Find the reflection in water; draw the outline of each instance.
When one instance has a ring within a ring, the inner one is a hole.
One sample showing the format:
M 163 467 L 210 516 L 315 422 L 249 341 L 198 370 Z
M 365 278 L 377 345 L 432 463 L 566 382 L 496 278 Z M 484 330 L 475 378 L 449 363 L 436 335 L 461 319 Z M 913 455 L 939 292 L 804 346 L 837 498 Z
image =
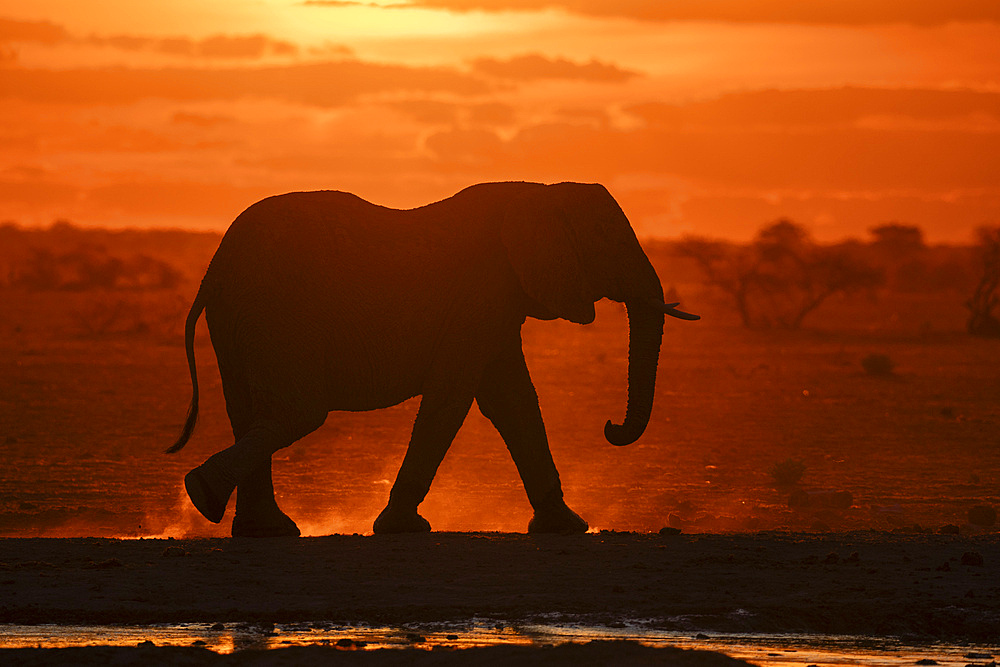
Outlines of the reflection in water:
M 404 649 L 427 650 L 440 646 L 457 649 L 505 644 L 544 645 L 601 640 L 629 640 L 656 647 L 668 646 L 716 651 L 761 665 L 793 667 L 812 665 L 862 665 L 881 666 L 914 665 L 919 660 L 933 660 L 939 665 L 987 664 L 1000 654 L 1000 645 L 958 645 L 935 643 L 908 645 L 897 639 L 853 636 L 736 634 L 706 636 L 650 629 L 637 622 L 614 628 L 570 625 L 507 625 L 490 621 L 473 621 L 466 623 L 425 625 L 410 627 L 382 627 L 311 623 L 272 625 L 234 624 L 229 625 L 187 624 L 141 626 L 0 625 L 0 648 L 52 648 L 90 646 L 134 646 L 148 641 L 158 646 L 201 646 L 221 654 L 244 650 L 263 650 L 291 646 L 326 645 L 341 650 Z

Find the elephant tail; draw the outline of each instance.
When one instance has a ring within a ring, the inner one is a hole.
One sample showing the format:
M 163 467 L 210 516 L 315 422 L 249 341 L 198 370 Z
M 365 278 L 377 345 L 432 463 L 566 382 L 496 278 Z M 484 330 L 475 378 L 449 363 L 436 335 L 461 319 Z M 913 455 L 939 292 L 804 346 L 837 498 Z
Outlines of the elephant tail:
M 183 448 L 188 441 L 196 425 L 199 409 L 199 391 L 195 358 L 194 339 L 197 321 L 205 307 L 203 295 L 203 289 L 199 289 L 187 317 L 185 327 L 185 347 L 192 385 L 192 396 L 184 426 L 180 435 L 176 442 L 167 449 L 165 453 L 174 453 Z

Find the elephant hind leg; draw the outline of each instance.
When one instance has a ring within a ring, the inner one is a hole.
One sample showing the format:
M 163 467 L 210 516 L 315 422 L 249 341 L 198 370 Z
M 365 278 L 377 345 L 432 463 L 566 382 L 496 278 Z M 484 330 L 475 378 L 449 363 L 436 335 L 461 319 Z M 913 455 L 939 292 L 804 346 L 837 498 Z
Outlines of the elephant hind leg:
M 254 468 L 249 477 L 238 484 L 236 510 L 231 530 L 233 537 L 298 537 L 300 532 L 294 521 L 279 508 L 275 498 L 272 477 L 271 461 L 270 456 L 265 464 Z
M 185 478 L 185 487 L 191 501 L 204 517 L 216 524 L 222 520 L 230 497 L 238 485 L 247 484 L 254 485 L 255 474 L 264 468 L 270 480 L 270 462 L 273 452 L 291 443 L 292 439 L 284 435 L 284 429 L 272 422 L 258 422 L 241 435 L 233 446 L 215 454 L 199 466 L 188 473 Z

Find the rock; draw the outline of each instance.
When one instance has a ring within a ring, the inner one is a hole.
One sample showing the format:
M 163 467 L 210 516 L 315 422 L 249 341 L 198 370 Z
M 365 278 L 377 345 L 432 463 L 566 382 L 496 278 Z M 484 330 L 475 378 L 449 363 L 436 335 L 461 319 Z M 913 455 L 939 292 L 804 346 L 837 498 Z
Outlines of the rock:
M 347 638 L 341 638 L 336 641 L 335 645 L 344 648 L 348 648 L 352 647 L 354 643 L 351 639 Z
M 993 657 L 993 655 L 988 653 L 975 652 L 971 652 L 964 655 L 965 659 L 978 660 L 991 660 Z
M 962 565 L 980 567 L 984 565 L 984 558 L 979 552 L 965 552 L 962 556 L 961 561 Z
M 917 660 L 915 664 L 920 665 L 936 665 L 940 664 L 935 660 L 931 659 L 921 659 Z
M 446 635 L 446 639 L 450 641 L 454 641 L 459 639 L 459 636 L 455 634 L 448 634 L 450 635 Z
M 186 550 L 181 547 L 177 546 L 169 546 L 164 549 L 161 555 L 164 557 L 182 557 L 190 555 Z
M 682 534 L 682 530 L 680 528 L 672 526 L 665 526 L 658 531 L 659 536 L 673 536 Z
M 852 552 L 848 558 L 843 562 L 854 564 L 860 563 L 860 556 L 858 552 Z
M 220 622 L 217 622 L 210 627 L 211 630 L 218 631 L 224 630 L 226 629 L 224 624 Z
M 405 636 L 407 640 L 412 643 L 422 643 L 426 641 L 425 637 L 417 633 L 409 633 Z
M 137 645 L 138 647 L 149 648 L 154 648 L 155 646 L 154 642 L 150 640 L 145 640 L 143 641 L 138 643 Z
M 940 534 L 955 535 L 959 535 L 961 531 L 960 530 L 959 526 L 952 524 L 948 524 L 939 528 L 937 532 Z
M 997 522 L 997 512 L 993 507 L 985 505 L 979 505 L 972 508 L 968 511 L 968 519 L 969 523 L 979 526 L 986 527 L 991 527 Z
M 942 572 L 947 572 L 951 571 L 951 567 L 949 563 L 946 562 L 934 569 L 937 571 Z
M 840 561 L 838 554 L 831 552 L 825 558 L 823 562 L 826 564 L 838 564 Z
M 208 643 L 203 640 L 199 639 L 193 641 L 191 645 L 194 646 L 206 646 L 207 644 Z

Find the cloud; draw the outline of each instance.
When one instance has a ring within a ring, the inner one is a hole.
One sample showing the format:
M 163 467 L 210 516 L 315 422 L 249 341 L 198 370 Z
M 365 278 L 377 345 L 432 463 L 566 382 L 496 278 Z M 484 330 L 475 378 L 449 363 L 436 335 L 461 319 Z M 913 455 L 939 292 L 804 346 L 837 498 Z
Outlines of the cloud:
M 86 43 L 129 51 L 152 51 L 170 55 L 191 57 L 229 59 L 258 59 L 269 55 L 284 56 L 296 56 L 300 50 L 298 45 L 287 41 L 274 39 L 262 34 L 244 35 L 227 35 L 219 34 L 196 40 L 185 37 L 156 38 L 126 35 L 108 36 L 92 36 L 85 39 Z
M 821 126 L 854 125 L 874 117 L 891 117 L 935 121 L 946 121 L 977 116 L 989 116 L 1000 120 L 1000 94 L 967 90 L 942 90 L 845 87 L 823 90 L 766 90 L 729 94 L 714 99 L 681 105 L 655 102 L 636 104 L 624 108 L 626 112 L 644 121 L 649 127 L 668 128 L 703 126 L 736 126 L 747 129 L 756 126 L 769 126 L 786 129 Z
M 755 2 L 744 0 L 590 0 L 409 0 L 409 6 L 448 10 L 456 12 L 483 11 L 487 12 L 561 10 L 571 13 L 595 17 L 614 17 L 650 21 L 683 21 L 688 20 L 738 22 L 822 23 L 856 25 L 883 23 L 905 23 L 923 25 L 937 25 L 954 21 L 1000 21 L 1000 4 L 993 0 L 955 0 L 948 2 L 933 0 L 819 0 L 808 2 L 797 0 L 762 0 Z
M 22 21 L 0 18 L 0 44 L 32 42 L 52 46 L 58 44 L 87 44 L 130 52 L 147 51 L 176 56 L 217 59 L 257 59 L 269 56 L 298 56 L 301 48 L 290 41 L 276 39 L 263 34 L 236 35 L 218 34 L 199 39 L 184 37 L 153 37 L 137 35 L 121 35 L 76 37 L 60 25 L 47 21 Z M 351 53 L 346 47 L 326 45 L 321 49 L 325 53 L 336 53 L 342 56 Z
M 608 181 L 623 173 L 671 174 L 693 182 L 724 188 L 758 190 L 862 191 L 917 190 L 932 192 L 996 188 L 994 174 L 1000 171 L 1000 123 L 954 123 L 953 117 L 977 118 L 980 114 L 996 114 L 1000 96 L 930 91 L 857 91 L 847 90 L 760 94 L 735 95 L 712 102 L 680 107 L 662 104 L 643 126 L 624 129 L 579 122 L 556 122 L 526 126 L 508 140 L 454 130 L 436 135 L 426 144 L 447 167 L 449 159 L 461 164 L 476 161 L 482 170 L 504 173 L 544 173 L 556 178 Z M 872 128 L 861 100 L 882 100 L 872 109 L 897 110 L 898 123 Z M 921 114 L 935 122 L 907 123 L 906 113 Z M 934 104 L 908 106 L 925 98 L 938 100 Z
M 473 71 L 497 78 L 522 81 L 545 79 L 583 80 L 598 82 L 623 82 L 637 76 L 636 72 L 622 69 L 614 65 L 592 60 L 584 64 L 580 64 L 561 58 L 550 59 L 539 54 L 527 54 L 504 60 L 493 58 L 477 58 L 470 63 Z
M 152 69 L 107 68 L 65 70 L 17 69 L 0 69 L 0 99 L 9 98 L 38 102 L 85 104 L 126 104 L 153 98 L 181 101 L 232 100 L 251 97 L 277 99 L 322 107 L 342 106 L 366 94 L 398 91 L 447 92 L 459 95 L 473 95 L 488 92 L 490 86 L 479 78 L 447 68 L 366 63 L 352 60 L 348 61 L 253 68 L 226 68 L 214 69 L 192 68 Z

